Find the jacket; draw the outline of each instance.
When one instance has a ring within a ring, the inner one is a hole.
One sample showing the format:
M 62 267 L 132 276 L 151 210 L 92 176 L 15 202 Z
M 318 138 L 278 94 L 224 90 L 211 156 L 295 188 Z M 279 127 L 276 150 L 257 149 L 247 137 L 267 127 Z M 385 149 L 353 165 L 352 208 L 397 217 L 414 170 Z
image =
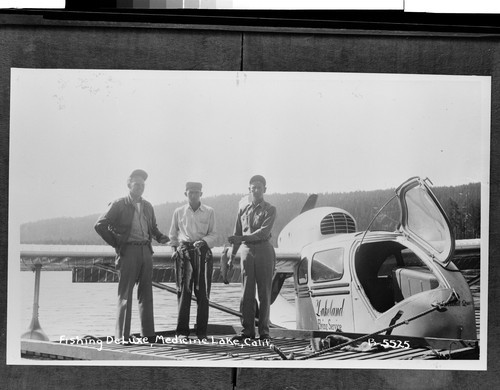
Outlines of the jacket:
M 130 196 L 116 199 L 110 204 L 107 211 L 99 218 L 94 227 L 96 231 L 104 240 L 107 243 L 115 249 L 117 254 L 122 254 L 122 250 L 127 242 L 130 235 L 135 208 Z M 158 229 L 153 207 L 148 201 L 141 199 L 148 225 L 149 245 L 153 253 L 151 242 L 153 237 L 158 241 L 165 236 Z

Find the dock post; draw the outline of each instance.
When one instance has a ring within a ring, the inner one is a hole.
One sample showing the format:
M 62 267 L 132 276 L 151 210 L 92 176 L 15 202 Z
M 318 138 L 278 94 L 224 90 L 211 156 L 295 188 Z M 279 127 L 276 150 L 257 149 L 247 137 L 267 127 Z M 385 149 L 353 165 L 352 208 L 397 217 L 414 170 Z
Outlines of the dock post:
M 35 264 L 35 283 L 34 292 L 33 313 L 31 323 L 27 331 L 20 337 L 26 339 L 32 339 L 44 341 L 49 341 L 49 339 L 45 333 L 42 329 L 39 322 L 39 303 L 40 281 L 42 264 Z

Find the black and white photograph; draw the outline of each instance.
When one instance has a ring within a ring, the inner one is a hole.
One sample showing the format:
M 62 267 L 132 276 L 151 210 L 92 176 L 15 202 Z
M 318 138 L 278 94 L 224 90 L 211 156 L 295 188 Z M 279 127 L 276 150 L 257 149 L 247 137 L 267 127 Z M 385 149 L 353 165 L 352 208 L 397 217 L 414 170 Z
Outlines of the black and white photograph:
M 66 365 L 331 368 L 375 368 L 485 370 L 487 365 L 488 268 L 491 76 L 367 73 L 12 68 L 10 92 L 9 223 L 7 365 Z

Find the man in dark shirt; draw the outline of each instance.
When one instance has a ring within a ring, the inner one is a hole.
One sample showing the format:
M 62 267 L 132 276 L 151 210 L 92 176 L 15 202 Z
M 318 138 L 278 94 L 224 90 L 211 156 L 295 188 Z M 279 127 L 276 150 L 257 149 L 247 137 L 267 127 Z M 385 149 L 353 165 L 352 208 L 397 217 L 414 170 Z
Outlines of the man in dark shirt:
M 110 245 L 115 248 L 117 255 L 115 263 L 119 274 L 117 319 L 115 331 L 115 342 L 129 343 L 132 306 L 132 295 L 135 282 L 139 287 L 137 293 L 141 323 L 141 335 L 151 341 L 155 339 L 152 284 L 152 238 L 165 245 L 170 239 L 159 231 L 152 205 L 142 198 L 145 186 L 145 181 L 148 176 L 144 170 L 134 170 L 127 180 L 130 195 L 116 200 L 110 204 L 108 209 L 96 222 L 95 229 L 100 236 Z
M 259 322 L 258 327 L 260 339 L 264 341 L 269 340 L 270 307 L 271 303 L 272 280 L 275 267 L 275 253 L 274 248 L 270 242 L 271 232 L 276 216 L 276 208 L 264 200 L 264 194 L 266 190 L 266 181 L 264 177 L 257 175 L 251 178 L 249 184 L 251 203 L 240 205 L 233 236 L 227 238 L 232 245 L 231 263 L 241 245 L 242 288 L 243 290 L 240 307 L 243 316 L 242 321 L 243 329 L 240 335 L 233 337 L 234 340 L 242 340 L 246 338 L 255 338 L 255 313 L 256 309 L 255 290 L 257 285 L 259 304 Z

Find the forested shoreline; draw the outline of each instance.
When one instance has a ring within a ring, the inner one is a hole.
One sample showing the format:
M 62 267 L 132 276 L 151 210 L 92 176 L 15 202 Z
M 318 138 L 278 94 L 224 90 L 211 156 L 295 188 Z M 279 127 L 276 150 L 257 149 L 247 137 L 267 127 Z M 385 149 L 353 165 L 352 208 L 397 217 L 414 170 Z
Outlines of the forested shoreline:
M 94 214 L 89 216 L 74 218 L 57 218 L 28 223 L 21 225 L 21 243 L 32 244 L 76 244 L 97 245 L 105 243 L 94 230 L 93 226 L 100 214 Z M 465 185 L 444 187 L 434 187 L 433 191 L 447 214 L 457 239 L 480 238 L 480 182 Z M 379 210 L 394 194 L 394 188 L 385 190 L 361 191 L 341 193 L 319 193 L 317 207 L 326 206 L 338 207 L 350 213 L 357 222 L 357 230 L 365 230 Z M 216 213 L 218 241 L 216 246 L 221 246 L 227 243 L 227 237 L 232 234 L 239 202 L 244 194 L 233 194 L 202 198 L 202 202 L 214 208 Z M 279 233 L 288 222 L 298 215 L 309 195 L 304 193 L 288 193 L 286 194 L 268 194 L 265 199 L 277 207 L 278 215 L 272 232 L 274 245 Z M 370 230 L 393 230 L 398 223 L 399 208 L 396 201 L 392 201 L 378 216 Z M 184 202 L 173 202 L 154 206 L 158 224 L 161 231 L 168 234 L 171 219 L 175 209 Z

